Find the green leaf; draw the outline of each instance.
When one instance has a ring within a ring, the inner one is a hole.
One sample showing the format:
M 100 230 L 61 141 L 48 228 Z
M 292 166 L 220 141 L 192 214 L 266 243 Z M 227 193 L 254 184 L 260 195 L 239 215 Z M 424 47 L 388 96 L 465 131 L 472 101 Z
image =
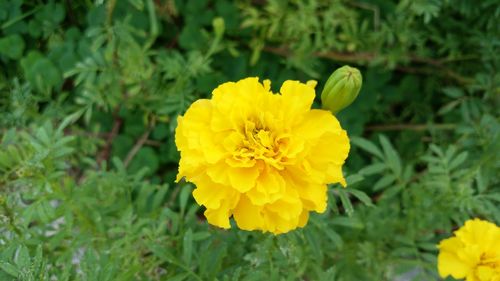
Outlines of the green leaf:
M 427 251 L 437 252 L 438 248 L 438 247 L 436 243 L 422 242 L 423 243 L 418 243 L 418 246 L 423 249 Z
M 18 268 L 11 264 L 7 262 L 1 262 L 0 260 L 0 269 L 1 269 L 6 273 L 16 278 L 18 277 L 20 272 Z
M 387 165 L 384 163 L 376 163 L 363 167 L 360 171 L 359 169 L 359 174 L 365 175 L 367 176 L 380 173 L 387 169 Z
M 151 37 L 151 41 L 153 41 L 159 33 L 158 21 L 157 18 L 155 10 L 155 6 L 153 0 L 147 0 L 147 7 L 149 18 L 150 33 Z
M 353 174 L 346 177 L 346 182 L 349 187 L 351 187 L 356 184 L 363 181 L 364 179 L 365 178 L 361 175 L 357 174 Z
M 384 158 L 382 153 L 378 147 L 376 145 L 369 141 L 365 139 L 358 137 L 351 137 L 351 142 L 362 149 L 366 151 L 379 158 L 379 159 L 383 159 Z
M 340 248 L 343 246 L 343 242 L 342 238 L 338 233 L 326 226 L 322 226 L 324 227 L 320 227 L 320 228 L 325 235 L 327 236 L 330 241 L 338 247 Z
M 81 117 L 84 112 L 84 110 L 80 109 L 69 115 L 64 118 L 61 122 L 58 128 L 57 127 L 57 132 L 58 134 L 62 134 L 64 129 L 70 124 L 71 124 L 75 122 Z
M 392 186 L 386 189 L 384 193 L 382 194 L 382 198 L 385 200 L 389 199 L 398 194 L 404 187 L 403 185 L 399 184 Z
M 22 55 L 25 47 L 25 45 L 24 41 L 20 35 L 16 34 L 12 34 L 2 38 L 0 38 L 0 55 L 3 55 L 11 59 L 17 59 L 21 58 Z
M 311 230 L 313 229 L 305 229 L 304 234 L 308 242 L 308 245 L 312 251 L 313 255 L 317 257 L 322 257 L 322 252 L 321 247 L 319 243 L 319 237 L 315 234 L 317 233 Z
M 378 191 L 387 187 L 393 183 L 395 182 L 396 178 L 392 175 L 385 175 L 381 178 L 374 184 L 373 189 L 374 191 Z
M 353 214 L 354 210 L 351 202 L 349 198 L 348 199 L 348 195 L 346 192 L 343 188 L 338 188 L 338 193 L 343 207 L 347 214 L 350 216 Z
M 211 236 L 210 232 L 197 232 L 193 234 L 193 241 L 202 241 L 207 239 Z
M 459 98 L 465 95 L 462 89 L 461 88 L 453 87 L 447 87 L 442 90 L 444 94 L 452 98 Z
M 388 139 L 383 135 L 379 135 L 379 139 L 382 146 L 384 152 L 385 158 L 389 167 L 394 171 L 395 176 L 399 178 L 401 175 L 402 167 L 400 158 L 398 154 Z
M 478 169 L 477 174 L 476 172 L 475 178 L 477 186 L 478 192 L 480 194 L 484 192 L 488 187 L 487 180 L 482 172 L 482 169 Z
M 159 161 L 158 156 L 154 149 L 150 147 L 142 147 L 137 153 L 131 162 L 129 168 L 130 173 L 135 173 L 142 169 L 146 167 L 148 168 L 148 174 L 152 174 L 156 172 L 159 166 Z
M 55 214 L 54 208 L 50 205 L 50 203 L 45 200 L 42 199 L 42 200 L 36 203 L 36 212 L 39 218 L 42 222 L 47 223 L 51 221 L 54 218 Z
M 223 241 L 215 241 L 215 243 L 212 243 L 209 248 L 208 248 L 202 253 L 198 255 L 200 256 L 199 271 L 201 276 L 207 277 L 202 280 L 214 280 L 216 275 L 221 269 L 224 258 L 228 253 L 227 247 L 227 243 Z
M 43 252 L 42 245 L 38 245 L 36 251 L 35 256 L 33 262 L 34 267 L 40 269 L 41 265 L 42 267 L 43 259 Z
M 358 190 L 350 188 L 349 189 L 348 187 L 347 192 L 351 194 L 363 203 L 368 206 L 374 206 L 371 199 L 365 192 Z
M 48 59 L 40 53 L 36 51 L 30 51 L 28 55 L 21 60 L 21 65 L 24 73 L 27 79 L 35 88 L 41 92 L 48 92 L 52 90 L 50 89 L 61 87 L 63 80 L 62 75 L 58 68 Z
M 465 152 L 462 152 L 453 158 L 454 159 L 450 162 L 449 167 L 450 170 L 453 170 L 459 166 L 463 163 L 464 163 L 468 156 L 468 153 L 464 151 Z
M 186 210 L 187 203 L 192 191 L 192 186 L 190 185 L 183 185 L 178 187 L 178 188 L 182 188 L 181 189 L 179 197 L 179 201 L 181 212 L 183 215 L 185 212 L 185 208 Z
M 463 101 L 461 100 L 454 100 L 441 107 L 438 111 L 438 115 L 443 115 L 451 111 L 459 105 Z
M 188 277 L 190 277 L 190 273 L 181 273 L 177 275 L 176 275 L 173 277 L 168 277 L 168 280 L 171 281 L 178 281 L 189 280 Z
M 166 184 L 161 186 L 160 186 L 158 190 L 155 194 L 152 202 L 151 205 L 152 210 L 154 210 L 160 208 L 161 205 L 165 199 L 166 193 L 168 192 L 169 188 L 170 187 Z
M 205 42 L 203 35 L 201 31 L 201 27 L 197 25 L 191 24 L 187 24 L 189 25 L 185 25 L 179 37 L 179 43 L 183 48 L 190 49 L 197 49 L 199 46 L 204 44 Z
M 30 264 L 30 257 L 29 252 L 26 246 L 22 245 L 20 245 L 17 249 L 17 250 L 14 256 L 14 262 L 17 266 L 19 268 L 25 268 L 29 266 Z
M 158 140 L 162 140 L 166 139 L 169 134 L 169 129 L 167 124 L 165 123 L 160 123 L 158 124 L 157 124 L 151 134 L 152 139 Z
M 359 219 L 355 219 L 354 217 L 345 218 L 347 217 L 336 217 L 331 220 L 332 224 L 344 226 L 352 228 L 361 229 L 364 227 L 362 223 Z
M 484 195 L 483 194 L 484 197 L 489 199 L 493 201 L 496 201 L 500 203 L 500 193 L 492 193 Z
M 189 229 L 184 233 L 183 240 L 183 259 L 187 266 L 188 266 L 192 263 L 193 243 L 193 234 L 191 229 Z

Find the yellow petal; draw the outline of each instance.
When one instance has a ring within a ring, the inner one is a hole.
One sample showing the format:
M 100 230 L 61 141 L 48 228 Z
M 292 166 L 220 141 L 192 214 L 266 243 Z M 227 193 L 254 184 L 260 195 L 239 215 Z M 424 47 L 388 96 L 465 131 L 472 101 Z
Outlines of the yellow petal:
M 327 133 L 322 136 L 311 148 L 308 158 L 312 162 L 330 162 L 335 164 L 340 165 L 344 164 L 346 158 L 347 158 L 350 148 L 349 140 L 345 131 L 341 130 L 340 132 L 336 133 Z M 312 161 L 312 160 L 316 159 L 316 161 Z
M 324 184 L 308 184 L 310 185 L 305 185 L 298 189 L 299 194 L 304 206 L 308 210 L 313 210 L 319 213 L 323 213 L 326 209 L 327 203 L 327 186 Z
M 228 208 L 220 207 L 222 208 L 214 209 L 207 209 L 204 213 L 205 216 L 210 224 L 223 228 L 227 229 L 231 227 L 230 226 L 229 218 L 231 215 L 230 211 Z
M 342 168 L 341 166 L 333 164 L 329 164 L 331 165 L 328 165 L 326 176 L 327 176 L 325 180 L 329 183 L 339 183 L 344 187 L 348 186 L 347 185 L 346 181 L 343 175 Z
M 483 241 L 484 235 L 490 231 L 488 230 L 497 226 L 489 222 L 478 219 L 473 219 L 465 222 L 464 226 L 455 232 L 455 235 L 461 239 L 464 244 L 475 244 L 479 242 L 479 241 Z
M 492 280 L 495 275 L 498 274 L 493 267 L 487 266 L 481 265 L 483 266 L 478 266 L 476 269 L 476 275 L 479 280 L 484 281 L 488 281 Z
M 471 271 L 467 276 L 465 279 L 467 281 L 483 281 L 478 279 L 477 279 L 474 273 L 474 272 Z M 490 281 L 489 279 L 488 281 Z
M 450 275 L 455 279 L 464 278 L 468 275 L 471 269 L 467 264 L 462 261 L 455 255 L 451 253 L 447 252 L 440 252 L 438 256 L 438 270 L 440 277 L 444 278 Z
M 280 198 L 284 195 L 285 189 L 285 181 L 278 172 L 274 171 L 274 172 L 268 170 L 262 172 L 259 177 L 256 181 L 256 185 L 254 189 L 249 190 L 246 194 L 252 203 L 259 206 L 270 203 Z
M 264 220 L 265 220 L 264 224 L 266 225 L 266 229 L 274 234 L 278 234 L 285 233 L 291 230 L 296 228 L 298 225 L 298 217 L 294 220 L 286 220 L 284 219 L 276 213 L 268 210 L 267 210 L 263 212 Z
M 475 244 L 473 245 L 465 245 L 465 247 L 461 249 L 456 250 L 455 253 L 459 259 L 466 263 L 471 267 L 475 266 L 480 262 L 482 253 L 479 245 Z
M 227 165 L 223 162 L 221 163 L 217 163 L 213 165 L 208 166 L 206 169 L 206 173 L 209 177 L 214 183 L 225 184 L 229 181 L 228 176 L 227 169 Z
M 315 93 L 314 88 L 302 83 L 297 81 L 287 80 L 283 84 L 280 90 L 282 97 L 282 102 L 283 110 L 282 114 L 292 123 L 296 120 L 301 120 L 303 114 L 309 111 L 313 101 L 315 97 Z
M 193 191 L 193 196 L 198 204 L 203 205 L 209 209 L 215 209 L 220 208 L 221 204 L 223 201 L 232 206 L 236 205 L 237 201 L 239 198 L 239 193 L 229 186 L 218 184 L 214 182 L 205 174 L 201 174 L 192 181 L 196 184 L 196 188 Z
M 215 105 L 216 109 L 220 114 L 216 114 L 217 121 L 213 121 L 211 124 L 215 130 L 223 130 L 232 128 L 231 124 L 244 122 L 248 115 L 259 111 L 259 105 L 268 94 L 269 96 L 269 91 L 259 82 L 257 77 L 249 77 L 236 82 L 231 82 L 225 83 L 216 88 L 212 93 L 213 97 L 212 99 Z
M 441 251 L 455 252 L 458 249 L 460 249 L 464 247 L 464 245 L 460 240 L 460 239 L 456 237 L 452 237 L 441 241 L 438 247 Z
M 304 227 L 307 223 L 309 217 L 309 213 L 308 211 L 304 209 L 301 214 L 299 218 L 298 227 Z
M 314 80 L 310 80 L 306 82 L 306 85 L 314 89 L 316 87 L 317 83 L 318 82 Z
M 342 129 L 339 122 L 336 118 L 331 112 L 324 110 L 313 109 L 305 113 L 302 121 L 295 126 L 294 131 L 297 135 L 301 136 L 306 139 L 317 139 L 327 132 L 337 133 L 341 131 Z
M 235 189 L 239 192 L 244 193 L 248 191 L 255 186 L 256 179 L 259 175 L 258 169 L 254 167 L 244 168 L 246 167 L 237 168 L 239 167 L 232 167 L 228 166 L 228 170 L 227 171 L 231 185 Z
M 178 120 L 179 124 L 176 130 L 176 145 L 181 152 L 196 151 L 201 151 L 208 163 L 215 163 L 225 156 L 225 151 L 221 144 L 217 140 L 219 137 L 214 134 L 210 129 L 209 122 L 212 115 L 212 106 L 210 101 L 205 99 L 200 99 L 193 103 L 187 111 L 184 117 L 179 117 Z
M 302 212 L 303 208 L 302 203 L 297 193 L 291 190 L 287 190 L 283 197 L 273 202 L 266 205 L 266 210 L 271 211 L 275 213 L 279 216 L 285 220 L 290 221 L 297 221 L 297 220 Z M 287 188 L 290 189 L 290 187 Z
M 239 201 L 238 205 L 236 207 L 233 212 L 233 216 L 239 228 L 245 230 L 253 230 L 262 229 L 263 227 L 264 220 L 261 213 L 263 207 L 254 205 L 251 202 L 246 196 L 242 196 Z

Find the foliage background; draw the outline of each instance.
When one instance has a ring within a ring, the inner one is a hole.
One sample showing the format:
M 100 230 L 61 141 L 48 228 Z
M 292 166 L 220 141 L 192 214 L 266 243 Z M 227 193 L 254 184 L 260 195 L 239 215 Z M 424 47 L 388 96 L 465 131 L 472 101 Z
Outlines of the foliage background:
M 469 218 L 478 217 L 500 223 L 499 99 L 500 5 L 494 0 L 343 1 L 339 0 L 216 0 L 38 1 L 0 0 L 0 280 L 404 280 L 436 280 L 436 244 Z M 190 194 L 193 185 L 173 182 L 179 157 L 173 140 L 177 114 L 182 114 L 194 99 L 208 97 L 212 89 L 222 82 L 253 76 L 272 79 L 275 91 L 284 79 L 319 80 L 318 93 L 332 70 L 346 63 L 362 69 L 365 84 L 356 102 L 337 116 L 351 136 L 353 147 L 345 167 L 349 188 L 330 187 L 328 212 L 312 216 L 306 228 L 278 236 L 236 230 L 223 231 L 208 226 Z

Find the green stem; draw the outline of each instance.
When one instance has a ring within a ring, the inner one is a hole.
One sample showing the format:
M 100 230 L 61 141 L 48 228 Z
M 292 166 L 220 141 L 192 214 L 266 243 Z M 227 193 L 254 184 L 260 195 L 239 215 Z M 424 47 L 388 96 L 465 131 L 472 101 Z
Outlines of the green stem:
M 20 21 L 34 13 L 44 6 L 39 6 L 28 12 L 14 18 L 4 23 L 0 28 L 1 29 L 5 29 L 14 24 Z

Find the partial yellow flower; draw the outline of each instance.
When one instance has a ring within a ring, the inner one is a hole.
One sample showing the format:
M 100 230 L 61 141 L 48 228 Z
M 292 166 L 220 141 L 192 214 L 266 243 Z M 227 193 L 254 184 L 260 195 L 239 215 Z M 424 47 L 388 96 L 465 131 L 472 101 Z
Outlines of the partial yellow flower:
M 454 232 L 455 236 L 441 241 L 438 247 L 440 251 L 438 257 L 438 270 L 441 277 L 444 278 L 451 275 L 454 279 L 464 279 L 468 281 L 500 281 L 500 227 L 492 223 L 478 219 L 469 220 L 458 230 Z
M 350 148 L 348 136 L 330 111 L 310 109 L 315 96 L 315 81 L 310 81 L 305 84 L 297 81 L 285 81 L 277 95 L 270 92 L 270 81 L 266 80 L 261 84 L 257 78 L 247 78 L 236 82 L 224 83 L 215 89 L 211 99 L 203 99 L 195 101 L 183 116 L 178 118 L 178 126 L 176 130 L 176 144 L 181 156 L 177 180 L 184 178 L 196 185 L 193 195 L 197 203 L 206 207 L 205 216 L 210 224 L 224 228 L 230 228 L 230 216 L 234 218 L 239 228 L 245 230 L 259 230 L 276 234 L 288 232 L 307 223 L 309 211 L 325 212 L 327 200 L 327 183 L 337 183 L 346 184 L 342 172 L 342 167 Z

